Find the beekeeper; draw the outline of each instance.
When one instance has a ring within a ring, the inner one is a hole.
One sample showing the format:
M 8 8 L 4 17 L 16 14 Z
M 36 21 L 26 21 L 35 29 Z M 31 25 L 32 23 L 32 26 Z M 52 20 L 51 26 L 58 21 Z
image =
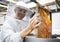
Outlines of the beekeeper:
M 3 42 L 23 42 L 24 37 L 26 37 L 31 31 L 32 33 L 32 29 L 33 30 L 40 25 L 40 21 L 38 17 L 40 15 L 34 15 L 29 21 L 28 25 L 24 24 L 22 23 L 24 23 L 22 19 L 23 19 L 27 12 L 33 12 L 28 8 L 27 4 L 22 1 L 21 1 L 17 3 L 16 3 L 15 7 L 13 11 L 14 11 L 14 15 L 12 14 L 14 16 L 12 16 L 4 22 L 2 29 L 2 38 Z M 24 29 L 21 29 L 22 28 Z

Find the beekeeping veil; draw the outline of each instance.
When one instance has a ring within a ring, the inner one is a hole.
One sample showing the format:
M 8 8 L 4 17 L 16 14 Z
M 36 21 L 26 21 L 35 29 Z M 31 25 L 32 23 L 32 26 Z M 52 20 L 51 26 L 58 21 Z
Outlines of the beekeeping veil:
M 27 16 L 33 14 L 33 10 L 32 12 L 29 6 L 31 6 L 26 3 L 22 1 L 18 1 L 20 2 L 16 2 L 15 4 L 11 4 L 11 2 L 8 6 L 8 8 L 6 17 L 14 17 L 15 15 L 14 8 L 19 7 L 23 9 L 27 10 L 26 15 Z

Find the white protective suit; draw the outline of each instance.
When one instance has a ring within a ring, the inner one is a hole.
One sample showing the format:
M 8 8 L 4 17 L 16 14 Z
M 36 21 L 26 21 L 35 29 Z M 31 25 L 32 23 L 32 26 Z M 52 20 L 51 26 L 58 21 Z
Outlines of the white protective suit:
M 5 42 L 23 42 L 23 39 L 21 39 L 20 34 L 20 33 L 28 24 L 28 22 L 21 20 L 19 20 L 12 17 L 14 17 L 14 13 L 11 9 L 10 11 L 11 7 L 9 7 L 8 13 L 7 14 L 7 18 L 3 25 L 1 33 L 2 33 L 2 34 L 1 38 L 2 36 L 2 41 Z M 9 5 L 12 6 L 13 10 L 14 9 L 13 6 L 14 5 Z M 17 4 L 21 5 L 20 4 L 21 2 Z M 30 13 L 32 13 L 31 10 Z M 22 6 L 21 8 L 23 8 Z M 23 6 L 24 6 L 24 5 L 23 4 Z M 25 5 L 25 7 L 26 7 L 26 6 Z M 24 9 L 25 9 L 25 8 L 24 7 Z M 29 10 L 29 9 L 28 8 L 28 10 Z M 26 15 L 27 15 L 27 14 L 26 13 Z M 30 14 L 29 13 L 29 15 L 30 15 Z
M 20 31 L 21 31 L 26 27 L 28 23 L 22 20 L 15 19 L 12 17 L 11 17 L 7 20 L 6 20 L 2 28 L 2 38 L 3 42 L 23 42 L 23 38 L 22 40 L 20 36 Z

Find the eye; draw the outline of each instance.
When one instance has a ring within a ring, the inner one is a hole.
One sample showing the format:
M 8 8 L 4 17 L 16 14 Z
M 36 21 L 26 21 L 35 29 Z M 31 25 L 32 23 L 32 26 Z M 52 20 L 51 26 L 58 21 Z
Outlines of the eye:
M 26 10 L 24 10 L 23 13 L 26 13 Z
M 24 9 L 18 9 L 19 12 L 26 13 L 26 10 Z

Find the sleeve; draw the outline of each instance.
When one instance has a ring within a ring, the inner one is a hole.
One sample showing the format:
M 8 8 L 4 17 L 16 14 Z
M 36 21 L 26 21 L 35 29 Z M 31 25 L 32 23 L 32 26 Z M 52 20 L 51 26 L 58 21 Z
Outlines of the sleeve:
M 4 41 L 7 42 L 23 42 L 23 40 L 20 36 L 20 33 L 15 33 L 7 37 Z
M 20 36 L 20 32 L 14 32 L 10 26 L 8 24 L 7 26 L 7 22 L 4 26 L 3 24 L 2 31 L 2 39 L 3 37 L 2 41 L 5 42 L 23 42 L 23 40 Z

